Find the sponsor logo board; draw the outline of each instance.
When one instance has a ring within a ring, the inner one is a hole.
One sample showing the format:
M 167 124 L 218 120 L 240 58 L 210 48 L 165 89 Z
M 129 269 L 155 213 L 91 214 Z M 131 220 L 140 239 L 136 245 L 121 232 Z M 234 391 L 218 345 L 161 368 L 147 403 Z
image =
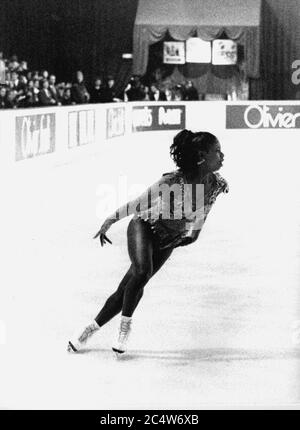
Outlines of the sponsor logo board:
M 82 110 L 80 111 L 75 111 L 69 112 L 68 117 L 68 144 L 69 148 L 72 148 L 85 145 L 95 143 L 95 110 Z
M 106 136 L 107 138 L 111 138 L 115 137 L 122 136 L 125 134 L 125 108 L 123 107 L 114 107 L 112 108 L 108 108 L 106 111 Z
M 132 132 L 146 131 L 167 130 L 173 130 L 181 129 L 185 128 L 186 120 L 186 114 L 185 105 L 149 105 L 145 106 L 136 106 L 132 108 Z
M 31 115 L 16 117 L 15 156 L 16 161 L 32 158 L 37 156 L 54 152 L 55 148 L 55 113 L 44 113 L 46 114 Z
M 296 129 L 300 128 L 300 105 L 283 105 L 275 104 L 277 105 L 259 104 L 253 104 L 249 105 L 226 105 L 226 128 L 229 129 Z

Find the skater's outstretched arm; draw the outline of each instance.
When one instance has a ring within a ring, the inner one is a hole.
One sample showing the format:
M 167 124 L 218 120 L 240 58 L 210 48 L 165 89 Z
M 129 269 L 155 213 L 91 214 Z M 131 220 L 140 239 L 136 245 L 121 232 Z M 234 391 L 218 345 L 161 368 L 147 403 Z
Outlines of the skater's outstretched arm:
M 149 200 L 154 193 L 157 192 L 158 186 L 168 181 L 164 178 L 162 178 L 152 185 L 141 194 L 141 195 L 120 207 L 112 214 L 106 218 L 100 229 L 94 237 L 94 239 L 99 238 L 102 247 L 106 242 L 113 243 L 107 238 L 106 233 L 112 224 L 130 215 L 139 213 L 141 209 L 145 209 L 148 205 Z

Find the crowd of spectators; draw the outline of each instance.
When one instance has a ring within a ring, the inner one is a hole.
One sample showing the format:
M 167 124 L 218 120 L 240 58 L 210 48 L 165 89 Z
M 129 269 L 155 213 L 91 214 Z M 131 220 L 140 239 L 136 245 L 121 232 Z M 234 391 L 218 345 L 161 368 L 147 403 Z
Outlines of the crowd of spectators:
M 79 70 L 75 74 L 74 82 L 57 82 L 55 74 L 50 74 L 47 70 L 37 71 L 28 70 L 28 65 L 26 61 L 18 61 L 17 56 L 13 56 L 9 59 L 5 59 L 0 51 L 0 109 L 7 108 L 9 109 L 16 108 L 52 106 L 62 106 L 89 103 L 101 103 L 117 101 L 123 100 L 116 97 L 114 77 L 109 76 L 103 81 L 99 76 L 95 79 L 92 86 L 88 86 L 85 82 L 83 72 Z
M 117 101 L 169 101 L 192 100 L 199 100 L 199 96 L 197 90 L 191 81 L 187 81 L 181 85 L 167 86 L 163 88 L 156 82 L 146 85 L 142 83 L 142 79 L 138 76 L 133 76 L 121 96 L 116 94 L 114 77 L 109 76 L 105 79 L 97 77 L 90 86 L 85 83 L 84 76 L 82 71 L 76 71 L 74 82 L 57 82 L 55 74 L 50 74 L 47 70 L 37 71 L 28 70 L 28 65 L 26 61 L 18 61 L 16 54 L 9 59 L 5 59 L 0 51 L 0 109 L 4 109 L 51 106 L 62 106 L 89 103 L 107 103 Z
M 136 75 L 131 78 L 131 79 L 124 93 L 124 101 L 181 101 L 183 100 L 188 101 L 197 100 L 201 99 L 201 95 L 200 98 L 198 92 L 190 79 L 186 81 L 181 84 L 177 84 L 153 82 L 149 85 L 144 85 L 140 77 Z

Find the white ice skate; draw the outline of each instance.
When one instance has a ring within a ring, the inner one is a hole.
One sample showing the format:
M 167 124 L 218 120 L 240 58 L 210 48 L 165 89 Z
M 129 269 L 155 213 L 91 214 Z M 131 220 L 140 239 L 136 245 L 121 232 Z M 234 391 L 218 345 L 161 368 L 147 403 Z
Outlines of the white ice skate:
M 126 319 L 126 320 L 122 318 L 119 331 L 118 339 L 114 346 L 113 345 L 112 349 L 115 353 L 117 357 L 121 354 L 124 354 L 126 351 L 128 338 L 131 331 L 131 318 Z
M 88 339 L 100 328 L 96 322 L 94 320 L 94 322 L 90 324 L 86 327 L 85 328 L 81 334 L 73 340 L 68 341 L 68 346 L 67 348 L 68 352 L 73 352 L 75 353 L 79 351 L 84 347 L 87 342 Z

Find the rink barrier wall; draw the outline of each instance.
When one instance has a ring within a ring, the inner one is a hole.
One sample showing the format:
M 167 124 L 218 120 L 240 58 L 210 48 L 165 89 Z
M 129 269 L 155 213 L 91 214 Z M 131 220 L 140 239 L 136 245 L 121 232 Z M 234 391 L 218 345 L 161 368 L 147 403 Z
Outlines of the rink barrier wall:
M 1 166 L 21 165 L 25 162 L 51 164 L 68 162 L 84 153 L 95 153 L 114 138 L 128 139 L 132 134 L 141 133 L 153 133 L 187 128 L 193 130 L 204 130 L 219 133 L 224 131 L 237 129 L 247 131 L 255 129 L 294 130 L 300 131 L 300 103 L 287 101 L 253 102 L 213 102 L 148 102 L 97 104 L 63 107 L 8 110 L 0 112 L 0 162 Z

